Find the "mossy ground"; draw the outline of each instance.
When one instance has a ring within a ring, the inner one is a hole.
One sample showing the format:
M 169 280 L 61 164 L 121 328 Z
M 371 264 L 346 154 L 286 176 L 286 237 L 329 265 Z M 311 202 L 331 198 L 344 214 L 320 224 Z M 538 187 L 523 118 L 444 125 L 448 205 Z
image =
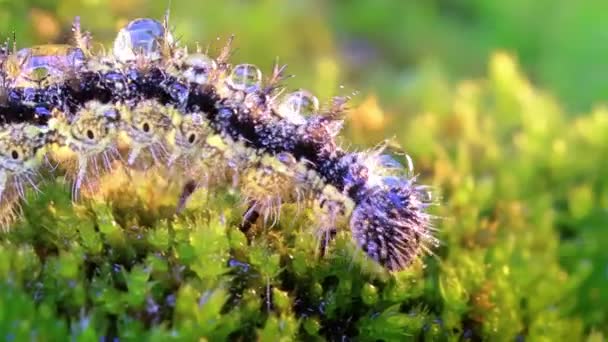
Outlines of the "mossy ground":
M 425 62 L 409 73 L 394 73 L 394 66 L 371 64 L 362 71 L 339 59 L 329 26 L 318 16 L 295 9 L 277 15 L 275 0 L 249 6 L 235 3 L 196 6 L 209 25 L 178 17 L 188 6 L 177 6 L 175 24 L 189 42 L 229 31 L 238 33 L 239 61 L 248 56 L 268 67 L 276 54 L 294 66 L 298 77 L 289 85 L 313 88 L 321 97 L 334 94 L 342 78 L 364 89 L 349 116 L 345 141 L 366 147 L 392 135 L 413 158 L 421 182 L 435 187 L 439 205 L 433 209 L 442 246 L 404 272 L 389 275 L 367 260 L 351 242 L 348 230 L 343 226 L 325 257 L 320 257 L 308 212 L 296 217 L 294 207 L 286 206 L 276 227 L 254 230 L 251 245 L 237 227 L 242 215 L 238 193 L 225 189 L 209 194 L 198 192 L 184 213 L 174 215 L 179 187 L 152 173 L 133 182 L 121 173 L 103 185 L 104 191 L 73 206 L 68 187 L 60 178 L 42 185 L 42 194 L 30 193 L 21 218 L 10 233 L 0 234 L 0 338 L 8 341 L 72 339 L 86 341 L 118 336 L 122 340 L 222 340 L 232 338 L 265 340 L 340 340 L 344 336 L 367 340 L 574 340 L 603 341 L 608 333 L 608 229 L 608 179 L 608 107 L 598 106 L 578 116 L 563 109 L 565 102 L 532 85 L 510 54 L 494 53 L 481 76 L 463 81 L 450 81 L 437 62 Z M 78 13 L 100 37 L 116 31 L 112 19 L 151 13 L 133 13 L 138 1 L 87 2 L 85 10 L 70 1 L 46 2 L 39 4 L 42 12 L 62 24 Z M 349 24 L 348 13 L 341 12 L 336 25 L 358 28 L 365 35 L 381 24 L 398 39 L 400 27 L 360 15 L 359 22 Z M 11 20 L 18 33 L 36 31 L 18 20 Z M 15 3 L 11 10 L 15 17 L 29 9 Z M 390 52 L 407 59 L 396 43 Z M 409 19 L 430 20 L 421 11 Z M 446 33 L 452 22 L 444 21 L 440 31 Z M 578 94 L 587 84 L 573 82 Z M 577 97 L 567 99 L 567 105 L 584 101 Z M 446 51 L 462 57 L 458 52 L 447 43 Z

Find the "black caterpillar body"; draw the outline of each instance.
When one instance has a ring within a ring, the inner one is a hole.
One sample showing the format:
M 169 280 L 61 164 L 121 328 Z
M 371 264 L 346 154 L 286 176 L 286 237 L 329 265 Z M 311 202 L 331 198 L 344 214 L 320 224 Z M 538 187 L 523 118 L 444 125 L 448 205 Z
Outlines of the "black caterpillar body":
M 39 171 L 49 158 L 73 167 L 65 167 L 73 180 L 73 194 L 75 199 L 81 188 L 103 173 L 112 171 L 112 163 L 120 160 L 129 167 L 148 162 L 156 166 L 178 168 L 184 178 L 193 179 L 190 193 L 197 187 L 219 182 L 230 182 L 239 187 L 248 207 L 247 220 L 277 218 L 281 203 L 291 201 L 306 203 L 318 212 L 319 229 L 323 232 L 334 230 L 340 218 L 348 218 L 354 241 L 374 260 L 393 271 L 405 268 L 431 244 L 437 244 L 432 232 L 426 187 L 417 185 L 409 172 L 381 149 L 349 153 L 338 146 L 335 139 L 342 126 L 341 115 L 345 108 L 345 98 L 336 98 L 322 111 L 315 96 L 303 89 L 285 95 L 280 83 L 284 69 L 276 66 L 271 77 L 264 82 L 258 68 L 249 64 L 228 65 L 229 45 L 214 60 L 200 52 L 190 53 L 175 43 L 166 25 L 151 19 L 136 19 L 120 31 L 111 54 L 94 54 L 90 48 L 90 38 L 81 32 L 78 23 L 74 26 L 75 44 L 38 46 L 11 53 L 6 48 L 2 56 L 2 79 L 4 86 L 0 95 L 0 221 L 7 228 L 15 217 L 15 209 L 27 186 L 36 187 Z

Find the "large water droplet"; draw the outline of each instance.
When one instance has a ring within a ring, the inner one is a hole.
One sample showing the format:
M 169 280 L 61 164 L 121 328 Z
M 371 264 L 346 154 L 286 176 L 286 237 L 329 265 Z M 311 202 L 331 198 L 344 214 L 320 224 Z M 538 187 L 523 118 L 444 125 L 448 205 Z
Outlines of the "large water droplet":
M 287 93 L 279 105 L 277 112 L 278 115 L 293 123 L 298 125 L 305 124 L 306 120 L 305 116 L 309 116 L 319 111 L 319 101 L 313 94 L 305 90 L 299 90 L 288 94 Z
M 8 74 L 15 79 L 16 87 L 20 82 L 27 81 L 39 81 L 43 79 L 50 78 L 61 77 L 71 70 L 77 69 L 83 65 L 85 61 L 85 55 L 81 49 L 68 45 L 54 44 L 36 46 L 22 49 L 7 61 L 6 69 Z
M 390 155 L 386 154 L 383 154 L 376 157 L 376 161 L 378 165 L 384 168 L 388 171 L 395 170 L 402 170 L 403 166 L 396 160 Z
M 407 188 L 411 185 L 409 181 L 406 179 L 394 176 L 386 176 L 381 178 L 381 184 L 389 188 L 396 189 L 403 188 Z
M 147 18 L 140 18 L 132 21 L 125 27 L 120 30 L 114 42 L 113 53 L 116 59 L 122 62 L 133 61 L 138 56 L 142 56 L 149 59 L 159 59 L 161 56 L 161 47 L 164 42 L 173 42 L 169 33 L 165 34 L 165 28 L 159 21 Z
M 213 59 L 204 54 L 199 53 L 195 53 L 187 56 L 184 62 L 186 66 L 186 70 L 184 72 L 184 77 L 190 82 L 201 84 L 205 84 L 207 81 L 211 72 L 217 68 L 217 64 Z
M 233 89 L 248 92 L 252 92 L 256 90 L 260 87 L 262 79 L 262 74 L 259 68 L 254 65 L 250 64 L 239 64 L 234 67 L 227 81 L 229 86 Z

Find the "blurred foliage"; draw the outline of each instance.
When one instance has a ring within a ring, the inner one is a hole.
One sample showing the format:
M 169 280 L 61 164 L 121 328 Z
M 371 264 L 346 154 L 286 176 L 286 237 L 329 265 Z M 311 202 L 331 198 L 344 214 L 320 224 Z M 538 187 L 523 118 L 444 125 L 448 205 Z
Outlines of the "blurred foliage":
M 599 71 L 605 68 L 608 46 L 606 42 L 608 4 L 602 0 L 571 1 L 567 0 L 524 0 L 502 1 L 472 0 L 434 0 L 412 1 L 381 0 L 335 1 L 322 0 L 194 1 L 183 0 L 163 1 L 139 0 L 32 0 L 17 1 L 1 0 L 0 4 L 0 32 L 7 36 L 14 30 L 22 45 L 66 40 L 69 36 L 69 25 L 75 16 L 81 16 L 84 27 L 92 32 L 99 41 L 110 42 L 118 28 L 131 18 L 144 16 L 161 17 L 168 6 L 172 9 L 173 24 L 183 41 L 191 43 L 197 41 L 218 48 L 215 38 L 236 34 L 239 51 L 235 59 L 251 61 L 268 68 L 277 56 L 290 64 L 292 72 L 298 75 L 293 85 L 314 87 L 325 95 L 333 94 L 336 89 L 327 89 L 327 82 L 339 80 L 363 91 L 377 90 L 386 102 L 397 106 L 401 105 L 402 88 L 416 82 L 421 64 L 435 63 L 450 80 L 482 76 L 487 59 L 497 49 L 511 51 L 517 55 L 527 75 L 540 85 L 557 96 L 570 113 L 585 112 L 607 97 L 608 79 Z M 329 73 L 321 79 L 315 79 L 321 69 Z M 339 64 L 340 68 L 330 68 L 334 64 Z
M 212 202 L 199 193 L 183 215 L 173 216 L 178 187 L 165 184 L 161 177 L 142 177 L 135 185 L 117 176 L 106 183 L 106 192 L 77 206 L 70 204 L 68 187 L 60 181 L 48 183 L 24 205 L 24 218 L 15 230 L 0 237 L 0 338 L 8 340 L 58 340 L 68 336 L 85 341 L 115 336 L 125 339 L 173 340 L 259 338 L 263 340 L 334 340 L 357 335 L 360 340 L 455 340 L 459 339 L 603 341 L 608 332 L 608 185 L 603 173 L 608 166 L 608 108 L 599 104 L 608 82 L 599 71 L 608 45 L 602 44 L 607 4 L 598 0 L 580 3 L 569 1 L 336 1 L 172 1 L 172 23 L 183 42 L 199 42 L 214 54 L 232 32 L 237 35 L 234 62 L 253 62 L 268 70 L 277 55 L 297 76 L 288 85 L 312 89 L 322 98 L 359 90 L 348 118 L 347 141 L 366 147 L 392 134 L 412 157 L 422 182 L 433 185 L 440 197 L 436 211 L 442 247 L 404 272 L 388 276 L 359 254 L 346 230 L 340 233 L 325 258 L 319 258 L 308 218 L 287 219 L 294 208 L 286 206 L 280 226 L 258 232 L 251 246 L 235 225 L 241 218 L 237 195 L 227 191 L 214 194 Z M 161 17 L 167 3 L 139 0 L 0 1 L 0 28 L 7 34 L 15 29 L 19 45 L 67 40 L 72 17 L 81 15 L 83 26 L 106 45 L 129 18 L 144 16 Z

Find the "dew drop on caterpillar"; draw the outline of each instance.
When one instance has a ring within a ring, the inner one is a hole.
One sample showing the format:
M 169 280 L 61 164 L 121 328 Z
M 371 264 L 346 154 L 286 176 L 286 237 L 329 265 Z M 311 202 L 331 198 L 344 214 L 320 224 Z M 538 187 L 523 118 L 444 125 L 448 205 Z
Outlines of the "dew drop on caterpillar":
M 199 84 L 205 84 L 209 81 L 209 77 L 217 70 L 217 63 L 211 58 L 204 54 L 200 53 L 194 53 L 186 56 L 181 64 L 181 69 L 183 69 L 183 77 L 188 81 L 192 83 Z
M 306 117 L 319 112 L 319 102 L 316 96 L 314 96 L 311 92 L 304 90 L 299 90 L 294 92 L 286 94 L 282 100 L 277 103 L 276 113 L 284 119 L 296 125 L 301 125 L 306 124 Z
M 21 49 L 15 54 L 9 56 L 4 67 L 7 78 L 12 81 L 12 87 L 23 88 L 52 84 L 63 81 L 74 72 L 83 66 L 85 59 L 83 51 L 78 48 L 63 44 L 48 44 Z
M 255 65 L 244 63 L 232 66 L 228 62 L 230 42 L 215 59 L 198 51 L 192 54 L 175 42 L 167 24 L 144 18 L 132 21 L 119 32 L 110 53 L 93 54 L 90 49 L 90 36 L 81 32 L 79 21 L 73 26 L 78 47 L 53 45 L 24 49 L 21 54 L 7 55 L 1 73 L 8 82 L 0 106 L 0 112 L 5 123 L 0 129 L 0 190 L 8 205 L 0 208 L 1 221 L 11 217 L 7 208 L 23 195 L 25 185 L 35 185 L 34 177 L 46 152 L 65 169 L 72 182 L 73 199 L 82 190 L 94 191 L 101 176 L 111 173 L 115 162 L 120 162 L 129 170 L 152 169 L 170 174 L 167 179 L 185 183 L 177 210 L 198 187 L 230 186 L 239 189 L 246 211 L 242 226 L 244 230 L 260 217 L 267 225 L 279 221 L 281 207 L 288 202 L 312 209 L 322 245 L 326 246 L 339 227 L 350 226 L 354 242 L 371 258 L 391 271 L 403 269 L 435 243 L 425 191 L 405 169 L 381 149 L 351 153 L 340 147 L 336 140 L 343 123 L 342 118 L 346 105 L 345 98 L 336 98 L 324 109 L 316 97 L 307 90 L 286 91 L 280 83 L 285 68 L 277 65 L 267 81 Z M 15 164 L 11 159 L 15 145 L 34 153 L 23 153 L 23 162 Z M 39 139 L 28 134 L 34 126 L 43 134 Z
M 132 62 L 143 59 L 148 60 L 156 60 L 160 59 L 173 42 L 173 38 L 170 32 L 165 28 L 163 24 L 155 20 L 147 18 L 139 18 L 130 22 L 122 29 L 118 33 L 113 46 L 113 54 L 117 61 L 124 63 Z

